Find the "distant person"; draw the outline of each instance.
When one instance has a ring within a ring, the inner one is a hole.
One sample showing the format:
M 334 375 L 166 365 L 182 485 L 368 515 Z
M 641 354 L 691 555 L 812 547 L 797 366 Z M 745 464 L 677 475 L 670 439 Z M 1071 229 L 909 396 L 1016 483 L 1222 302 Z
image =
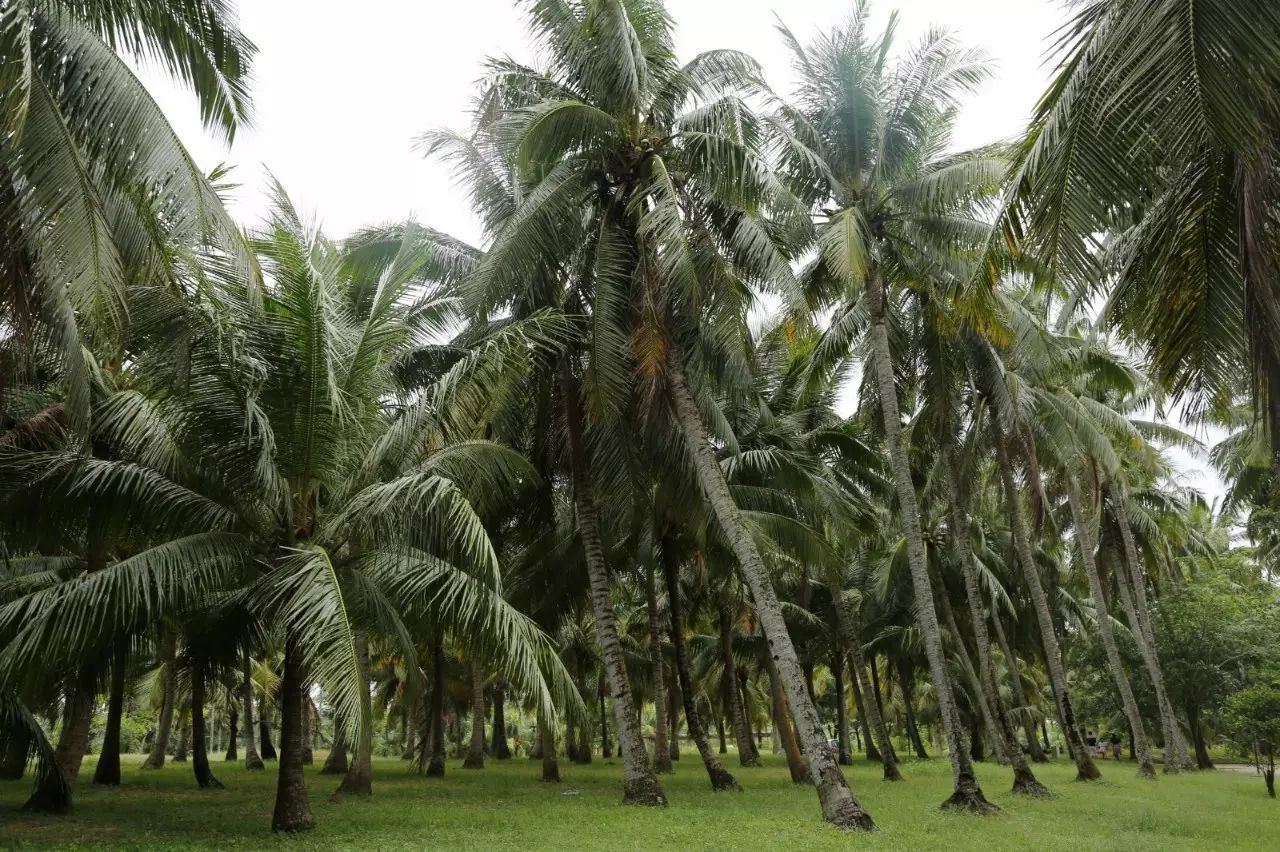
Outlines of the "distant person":
M 1121 736 L 1116 732 L 1112 732 L 1110 739 L 1110 745 L 1113 758 L 1118 762 L 1121 758 Z
M 1088 751 L 1091 756 L 1098 756 L 1098 738 L 1092 730 L 1088 730 L 1086 734 L 1086 744 Z

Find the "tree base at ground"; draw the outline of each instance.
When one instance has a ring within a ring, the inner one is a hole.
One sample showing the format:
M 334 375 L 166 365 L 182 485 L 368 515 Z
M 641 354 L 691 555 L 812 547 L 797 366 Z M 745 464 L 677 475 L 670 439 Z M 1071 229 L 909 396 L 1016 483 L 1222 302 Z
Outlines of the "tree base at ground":
M 986 799 L 979 787 L 966 785 L 955 790 L 949 798 L 942 803 L 941 809 L 945 811 L 965 813 L 982 816 L 998 813 L 1000 808 Z
M 723 791 L 742 792 L 742 788 L 734 776 L 722 767 L 718 765 L 707 767 L 712 789 L 717 792 Z
M 623 805 L 630 805 L 664 807 L 668 804 L 661 787 L 653 776 L 647 775 L 642 777 L 624 781 L 624 793 L 622 801 Z
M 1046 786 L 1039 782 L 1029 770 L 1015 770 L 1012 791 L 1015 795 L 1021 795 L 1036 798 L 1052 798 L 1053 794 Z

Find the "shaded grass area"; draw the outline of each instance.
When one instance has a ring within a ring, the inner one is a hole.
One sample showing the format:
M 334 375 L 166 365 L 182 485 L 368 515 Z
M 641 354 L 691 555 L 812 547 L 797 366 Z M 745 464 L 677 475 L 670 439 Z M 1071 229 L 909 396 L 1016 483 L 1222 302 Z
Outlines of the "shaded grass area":
M 650 849 L 660 847 L 687 849 L 836 849 L 1127 850 L 1275 849 L 1280 832 L 1280 805 L 1268 799 L 1258 778 L 1227 772 L 1207 772 L 1143 782 L 1133 777 L 1133 764 L 1103 763 L 1104 783 L 1085 785 L 1072 782 L 1074 768 L 1064 760 L 1035 770 L 1058 795 L 1052 801 L 1030 801 L 1009 795 L 1009 771 L 989 763 L 977 767 L 988 796 L 1005 810 L 989 818 L 942 814 L 936 807 L 949 792 L 949 766 L 942 760 L 904 764 L 905 783 L 887 784 L 879 779 L 879 767 L 859 760 L 847 775 L 881 829 L 873 836 L 843 836 L 822 823 L 813 789 L 793 785 L 781 760 L 766 754 L 764 769 L 731 768 L 747 790 L 740 794 L 711 792 L 696 755 L 686 754 L 664 783 L 672 805 L 664 810 L 620 806 L 620 763 L 598 760 L 588 767 L 562 763 L 562 785 L 538 782 L 540 763 L 522 758 L 488 762 L 484 770 L 467 771 L 451 760 L 444 780 L 420 778 L 398 759 L 377 761 L 373 800 L 329 802 L 339 778 L 320 775 L 321 752 L 307 778 L 318 830 L 296 839 L 274 837 L 269 830 L 276 775 L 273 764 L 264 772 L 248 773 L 238 764 L 213 763 L 227 790 L 196 789 L 189 764 L 169 764 L 159 772 L 140 772 L 141 755 L 126 759 L 124 786 L 112 790 L 91 787 L 93 758 L 86 759 L 74 814 L 62 817 L 27 815 L 18 810 L 30 789 L 30 781 L 0 782 L 0 848 L 48 849 L 90 846 L 130 849 L 288 848 L 293 849 Z

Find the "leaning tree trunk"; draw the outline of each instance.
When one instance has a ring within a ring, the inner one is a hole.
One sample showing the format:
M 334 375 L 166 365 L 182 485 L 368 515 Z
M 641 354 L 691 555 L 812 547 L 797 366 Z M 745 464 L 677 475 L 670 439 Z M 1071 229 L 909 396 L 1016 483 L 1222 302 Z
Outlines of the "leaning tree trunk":
M 510 759 L 511 753 L 507 739 L 505 719 L 505 691 L 500 683 L 492 690 L 493 716 L 493 728 L 490 745 L 490 754 L 498 760 Z
M 941 722 L 948 741 L 948 752 L 951 762 L 954 787 L 952 795 L 943 803 L 943 808 L 964 810 L 982 814 L 994 812 L 999 809 L 985 799 L 964 746 L 964 735 L 947 670 L 929 573 L 909 461 L 903 441 L 886 320 L 886 296 L 878 271 L 872 270 L 867 277 L 867 291 L 871 312 L 872 368 L 875 376 L 891 469 L 897 495 L 911 575 L 917 622 L 921 632 L 931 676 L 934 684 Z
M 372 793 L 372 701 L 367 688 L 371 678 L 371 669 L 367 634 L 363 629 L 354 631 L 355 656 L 363 687 L 358 694 L 360 718 L 356 720 L 354 749 L 351 761 L 335 795 L 347 794 L 362 797 L 369 797 Z M 342 737 L 346 736 L 346 719 L 342 725 Z
M 1194 767 L 1189 757 L 1188 746 L 1180 727 L 1166 688 L 1153 629 L 1151 623 L 1145 582 L 1132 529 L 1125 508 L 1125 491 L 1122 487 L 1113 492 L 1116 500 L 1113 512 L 1124 548 L 1124 566 L 1127 570 L 1116 578 L 1122 603 L 1134 637 L 1155 693 L 1166 750 L 1166 758 L 1162 769 L 1167 773 L 1174 773 Z
M 120 741 L 129 647 L 127 638 L 121 637 L 117 642 L 111 665 L 111 679 L 108 704 L 108 710 L 102 745 L 92 783 L 96 785 L 117 786 L 121 781 L 120 756 Z
M 205 719 L 206 661 L 200 657 L 192 660 L 191 687 L 191 711 L 193 766 L 196 782 L 199 787 L 220 789 L 224 786 L 212 773 L 208 758 L 207 737 Z
M 663 570 L 668 596 L 669 626 L 680 696 L 683 702 L 687 731 L 699 753 L 714 791 L 732 790 L 740 792 L 741 788 L 734 776 L 723 767 L 711 745 L 696 704 L 696 694 L 691 673 L 685 641 L 678 582 L 679 560 L 674 547 L 670 541 L 664 538 L 660 545 L 660 553 L 663 563 Z
M 673 350 L 667 374 L 675 414 L 692 456 L 700 486 L 738 562 L 738 566 L 755 602 L 757 614 L 796 721 L 799 735 L 810 764 L 824 819 L 842 829 L 873 830 L 873 819 L 854 797 L 835 758 L 827 744 L 819 716 L 807 690 L 804 674 L 783 617 L 781 607 L 768 571 L 734 501 L 723 472 L 709 443 L 707 432 L 689 388 L 677 353 Z
M 647 560 L 646 571 L 646 606 L 648 618 L 650 664 L 653 683 L 653 697 L 655 712 L 654 741 L 654 769 L 659 775 L 673 772 L 669 739 L 670 716 L 666 693 L 666 682 L 661 640 L 660 620 L 657 603 L 656 566 L 651 555 Z
M 77 785 L 80 767 L 88 748 L 95 693 L 93 671 L 86 665 L 80 670 L 65 699 L 62 728 L 55 752 L 55 772 L 49 772 L 40 778 L 34 791 L 24 805 L 24 810 L 37 812 L 62 813 L 71 808 L 71 797 Z M 58 784 L 58 775 L 63 782 Z
M 626 672 L 625 658 L 610 597 L 610 582 L 604 554 L 584 435 L 578 388 L 565 364 L 561 384 L 571 460 L 573 498 L 578 530 L 587 566 L 597 639 L 612 698 L 620 751 L 623 761 L 624 804 L 666 806 L 667 800 L 648 758 L 637 709 Z
M 1138 773 L 1139 777 L 1155 780 L 1155 774 L 1149 746 L 1139 709 L 1121 659 L 1110 621 L 1110 615 L 1096 564 L 1093 531 L 1084 513 L 1075 481 L 1068 481 L 1066 489 L 1076 533 L 1076 541 L 1095 608 L 1098 632 L 1104 648 L 1109 670 L 1119 692 L 1134 741 L 1139 764 Z
M 733 630 L 731 617 L 726 607 L 721 604 L 718 608 L 720 649 L 723 672 L 722 677 L 722 691 L 729 707 L 734 736 L 740 759 L 740 765 L 747 767 L 761 767 L 761 762 L 754 743 L 743 703 L 737 675 L 737 667 L 733 652 L 732 639 Z
M 908 738 L 916 757 L 922 760 L 928 760 L 928 754 L 920 734 L 916 719 L 914 707 L 914 669 L 908 659 L 903 657 L 897 666 L 897 670 L 902 697 L 904 721 Z
M 1076 765 L 1078 781 L 1101 780 L 1102 776 L 1082 742 L 1075 719 L 1053 618 L 1031 547 L 1022 501 L 1015 487 L 1004 431 L 994 416 L 991 423 L 997 455 L 997 466 L 1005 495 L 1017 558 L 1023 572 L 1023 578 L 1031 598 L 1039 630 L 1051 687 L 1062 723 L 1068 749 Z
M 883 767 L 883 779 L 887 781 L 903 781 L 885 721 L 879 707 L 875 691 L 868 675 L 864 653 L 859 635 L 860 617 L 851 601 L 841 598 L 838 604 L 837 614 L 838 624 L 845 631 L 850 650 L 850 657 L 855 676 L 854 688 L 857 694 L 860 716 L 864 716 L 870 730 L 868 734 L 868 756 L 871 760 L 870 751 L 873 741 Z
M 346 728 L 346 724 L 341 715 L 334 713 L 334 729 L 331 747 L 321 770 L 321 774 L 328 775 L 345 775 L 350 769 Z
M 1209 754 L 1200 717 L 1200 707 L 1195 704 L 1188 704 L 1186 710 L 1196 761 L 1197 768 L 1203 770 L 1211 770 L 1216 768 Z
M 155 735 L 150 753 L 140 767 L 145 770 L 159 769 L 164 766 L 173 721 L 176 699 L 176 634 L 166 627 L 160 641 L 159 652 L 163 681 L 163 697 Z
M 485 735 L 485 724 L 486 718 L 484 692 L 485 688 L 485 679 L 484 672 L 478 664 L 472 663 L 472 688 L 471 692 L 472 704 L 471 737 L 469 749 L 463 764 L 464 769 L 484 769 Z
M 861 731 L 861 739 L 866 761 L 881 763 L 882 757 L 875 743 L 869 723 L 869 715 L 864 705 L 863 692 L 856 672 L 854 672 L 851 689 L 853 696 L 858 719 L 858 724 Z
M 852 765 L 846 697 L 844 678 L 843 654 L 840 647 L 840 641 L 838 637 L 833 644 L 831 664 L 831 671 L 833 675 L 837 714 L 837 760 L 842 765 Z
M 1011 647 L 1004 630 L 1000 616 L 993 601 L 991 619 L 1009 673 L 1011 694 L 1015 703 L 1015 707 L 1022 719 L 1024 732 L 1027 738 L 1029 751 L 1033 762 L 1040 763 L 1048 761 L 1044 749 L 1036 734 L 1035 723 L 1031 716 L 1031 710 L 1023 688 L 1018 660 Z
M 780 738 L 784 749 L 792 782 L 799 784 L 813 784 L 809 766 L 802 753 L 794 730 L 791 723 L 789 711 L 781 681 L 771 657 L 766 656 L 766 667 L 769 675 L 774 729 L 775 737 Z
M 301 649 L 296 646 L 297 639 L 290 635 L 286 641 L 283 675 L 280 686 L 280 701 L 281 717 L 279 771 L 272 826 L 273 831 L 295 833 L 312 830 L 315 824 L 307 796 L 302 758 L 303 754 L 303 717 L 302 706 L 307 696 Z
M 541 781 L 551 783 L 557 783 L 561 782 L 556 748 L 554 731 L 542 708 L 540 703 L 537 713 L 538 744 L 542 760 L 542 770 Z
M 949 597 L 944 587 L 939 597 L 945 625 L 955 644 L 955 653 L 978 707 L 978 714 L 992 747 L 996 762 L 1003 765 L 1008 762 L 1006 742 L 998 726 L 977 672 L 974 667 L 967 648 L 955 618 Z
M 264 770 L 264 764 L 257 747 L 254 715 L 253 710 L 253 691 L 251 661 L 248 649 L 246 646 L 242 651 L 242 669 L 241 700 L 243 708 L 243 719 L 245 743 L 245 769 L 251 771 Z
M 1050 796 L 1049 790 L 1037 780 L 1022 751 L 1015 728 L 1001 700 L 992 662 L 989 636 L 986 625 L 986 617 L 969 535 L 969 519 L 962 507 L 960 487 L 950 434 L 944 436 L 942 463 L 944 469 L 954 542 L 961 565 L 967 602 L 979 663 L 979 686 L 999 740 L 992 743 L 1011 762 L 1014 773 L 1012 792 L 1039 797 Z M 963 641 L 957 633 L 957 642 Z

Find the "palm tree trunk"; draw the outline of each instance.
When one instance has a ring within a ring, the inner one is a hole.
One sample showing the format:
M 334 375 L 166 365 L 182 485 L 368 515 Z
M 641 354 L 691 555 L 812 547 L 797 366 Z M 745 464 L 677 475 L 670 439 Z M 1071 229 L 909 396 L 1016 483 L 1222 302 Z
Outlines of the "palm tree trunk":
M 224 786 L 213 774 L 209 763 L 205 717 L 206 670 L 207 662 L 202 658 L 197 657 L 192 660 L 191 689 L 191 702 L 193 769 L 197 785 L 201 788 L 211 788 L 220 789 Z
M 928 754 L 921 737 L 916 719 L 914 705 L 914 669 L 908 657 L 902 657 L 898 663 L 897 668 L 904 710 L 904 718 L 908 739 L 917 758 L 922 759 L 928 759 Z
M 259 696 L 259 711 L 258 715 L 261 758 L 265 761 L 276 761 L 278 757 L 271 738 L 271 726 L 273 711 L 269 698 L 266 694 Z
M 1186 710 L 1196 761 L 1197 768 L 1203 770 L 1211 770 L 1216 768 L 1209 755 L 1200 716 L 1200 707 L 1195 704 L 1188 704 Z
M 178 741 L 173 759 L 174 763 L 187 762 L 189 756 L 190 740 L 190 707 L 188 703 L 181 710 L 179 716 L 179 728 Z
M 24 776 L 29 759 L 32 742 L 30 736 L 23 730 L 14 729 L 8 732 L 7 742 L 0 760 L 0 780 L 19 780 Z
M 1037 780 L 1023 753 L 1013 724 L 1001 700 L 992 662 L 985 612 L 969 535 L 969 520 L 962 507 L 961 493 L 952 443 L 952 436 L 948 433 L 943 438 L 942 465 L 944 469 L 954 542 L 961 565 L 967 602 L 979 663 L 979 694 L 984 696 L 990 722 L 994 730 L 993 747 L 1010 761 L 1014 770 L 1013 793 L 1039 797 L 1050 796 L 1049 790 Z M 962 639 L 957 633 L 957 641 L 962 643 Z
M 1093 531 L 1084 513 L 1075 481 L 1068 481 L 1066 488 L 1082 564 L 1086 574 L 1097 617 L 1097 627 L 1105 651 L 1108 667 L 1120 695 L 1134 740 L 1139 763 L 1138 776 L 1155 780 L 1155 774 L 1148 742 L 1140 713 L 1113 634 L 1109 610 L 1096 565 Z
M 348 794 L 364 798 L 372 795 L 372 776 L 373 718 L 372 701 L 367 686 L 371 678 L 371 667 L 368 646 L 368 635 L 363 629 L 354 632 L 357 663 L 364 688 L 359 692 L 360 717 L 357 721 L 355 732 L 356 737 L 351 761 L 336 794 Z
M 117 787 L 121 781 L 120 758 L 120 741 L 129 647 L 127 638 L 121 637 L 117 642 L 111 666 L 111 679 L 108 704 L 108 710 L 102 745 L 92 784 Z
M 720 652 L 723 669 L 722 678 L 722 690 L 729 708 L 735 740 L 739 755 L 741 765 L 745 767 L 760 767 L 761 763 L 748 726 L 737 676 L 737 668 L 733 653 L 732 640 L 732 622 L 728 610 L 723 606 L 718 607 Z
M 314 705 L 309 696 L 305 696 L 303 704 L 303 766 L 313 765 L 314 761 L 314 753 L 313 749 L 316 717 Z
M 427 708 L 427 722 L 426 733 L 422 742 L 425 765 L 424 774 L 428 777 L 444 777 L 446 769 L 444 746 L 444 691 L 445 687 L 444 672 L 443 637 L 441 631 L 436 631 L 432 644 L 431 688 Z
M 660 543 L 660 553 L 663 563 L 663 571 L 668 595 L 669 627 L 680 694 L 683 702 L 688 733 L 699 753 L 714 791 L 730 790 L 740 792 L 741 788 L 734 776 L 723 767 L 711 746 L 708 735 L 696 706 L 696 696 L 685 641 L 678 582 L 679 558 L 674 546 L 669 539 L 663 538 Z
M 649 761 L 642 734 L 639 716 L 626 672 L 625 659 L 610 598 L 610 582 L 602 544 L 584 435 L 578 388 L 566 364 L 562 369 L 561 387 L 568 435 L 577 525 L 587 565 L 597 638 L 612 699 L 621 755 L 623 760 L 624 803 L 654 806 L 666 806 L 666 797 Z
M 245 770 L 254 771 L 264 769 L 264 764 L 257 747 L 256 740 L 255 720 L 253 710 L 253 689 L 251 659 L 247 645 L 242 650 L 242 667 L 241 700 L 243 707 L 245 745 Z
M 1004 764 L 1008 762 L 1006 743 L 998 727 L 985 690 L 974 667 L 962 634 L 955 619 L 949 596 L 944 588 L 939 596 L 945 624 L 955 644 L 955 652 L 978 707 L 978 712 L 997 763 Z
M 673 772 L 669 739 L 669 710 L 666 693 L 666 683 L 661 638 L 660 619 L 657 602 L 656 565 L 651 556 L 646 561 L 646 606 L 648 618 L 650 663 L 653 683 L 653 699 L 655 711 L 654 742 L 654 769 L 659 775 Z
M 770 656 L 766 656 L 766 666 L 769 676 L 775 737 L 780 738 L 785 753 L 792 783 L 812 785 L 813 781 L 809 766 L 800 750 L 796 735 L 791 723 L 789 710 L 780 678 Z
M 471 737 L 469 749 L 463 764 L 463 769 L 484 769 L 486 711 L 484 698 L 485 680 L 484 672 L 478 664 L 472 663 L 472 704 Z
M 575 764 L 584 765 L 590 764 L 593 758 L 592 739 L 592 732 L 590 722 L 585 718 L 581 718 L 576 727 L 576 745 L 571 759 Z M 586 692 L 586 679 L 579 679 L 575 684 L 579 690 L 580 694 Z M 568 746 L 571 736 L 567 727 L 566 732 L 566 747 Z
M 141 766 L 144 770 L 159 769 L 164 766 L 173 720 L 176 698 L 176 635 L 166 627 L 159 643 L 159 655 L 162 668 L 163 686 L 163 698 L 155 735 L 150 753 Z
M 672 671 L 667 671 L 668 678 L 667 689 L 669 744 L 668 749 L 669 760 L 673 763 L 679 761 L 680 757 L 679 722 L 679 711 L 682 703 L 677 675 Z
M 917 505 L 906 449 L 903 443 L 886 319 L 886 297 L 878 270 L 872 270 L 867 277 L 867 290 L 871 311 L 872 368 L 874 372 L 891 466 L 906 544 L 914 594 L 916 617 L 923 639 L 931 677 L 934 683 L 941 721 L 948 740 L 948 753 L 951 761 L 954 787 L 952 795 L 943 803 L 943 808 L 964 810 L 984 814 L 998 810 L 983 795 L 964 747 L 964 736 L 946 666 L 924 546 Z
M 1053 618 L 1031 547 L 1022 501 L 1015 487 L 1004 431 L 997 419 L 993 417 L 991 424 L 997 455 L 997 466 L 1005 495 L 1016 553 L 1035 612 L 1051 686 L 1062 722 L 1067 745 L 1077 768 L 1076 781 L 1101 780 L 1102 776 L 1082 743 L 1075 719 Z
M 490 754 L 498 760 L 506 760 L 511 758 L 511 752 L 507 739 L 505 719 L 505 691 L 500 683 L 492 691 L 493 714 L 494 718 L 490 747 Z
M 331 747 L 321 770 L 321 774 L 328 775 L 345 775 L 350 769 L 346 728 L 345 720 L 339 714 L 335 713 L 334 720 L 334 729 Z
M 666 372 L 675 414 L 692 456 L 705 499 L 710 503 L 720 527 L 738 561 L 738 566 L 755 602 L 757 614 L 796 721 L 800 739 L 810 763 L 824 818 L 840 829 L 872 830 L 875 823 L 853 795 L 840 768 L 827 744 L 818 714 L 807 690 L 803 671 L 783 618 L 781 607 L 769 575 L 750 532 L 746 529 L 721 468 L 709 443 L 706 431 L 677 357 L 673 357 Z
M 224 758 L 224 762 L 238 762 L 239 711 L 233 699 L 230 705 L 228 715 L 228 730 L 229 732 L 227 749 Z
M 1121 488 L 1114 490 L 1115 503 L 1112 511 L 1124 546 L 1124 572 L 1116 578 L 1123 606 L 1156 696 L 1166 754 L 1163 769 L 1164 773 L 1175 773 L 1192 767 L 1186 741 L 1183 736 L 1166 689 L 1150 617 L 1145 582 L 1132 529 L 1125 508 L 1125 491 Z
M 602 757 L 609 760 L 613 755 L 612 742 L 609 738 L 608 715 L 606 705 L 606 697 L 607 687 L 606 678 L 602 668 L 599 673 L 597 687 Z
M 542 770 L 541 781 L 551 783 L 557 783 L 561 781 L 556 750 L 554 731 L 545 716 L 540 704 L 537 713 L 537 724 L 542 763 Z
M 36 812 L 61 813 L 71 808 L 71 798 L 77 785 L 80 767 L 88 748 L 95 693 L 93 671 L 84 666 L 69 689 L 64 702 L 62 727 L 55 753 L 56 773 L 48 773 L 38 781 L 36 788 L 24 805 L 24 810 Z M 59 774 L 63 783 L 57 784 Z
M 842 765 L 852 765 L 844 674 L 844 667 L 842 663 L 843 655 L 840 646 L 840 641 L 838 637 L 833 643 L 832 656 L 830 665 L 834 680 L 834 685 L 837 713 L 837 760 Z
M 289 636 L 286 641 L 283 676 L 280 687 L 281 719 L 279 771 L 272 826 L 274 832 L 295 833 L 312 830 L 315 824 L 307 796 L 302 758 L 303 745 L 302 704 L 306 697 L 306 687 L 301 652 L 294 637 Z
M 1048 761 L 1044 749 L 1036 734 L 1035 723 L 1031 716 L 1030 710 L 1022 683 L 1018 660 L 1011 647 L 1002 625 L 1002 620 L 993 602 L 991 620 L 1009 673 L 1011 694 L 1016 705 L 1014 709 L 1021 716 L 1030 754 L 1033 762 L 1040 763 Z
M 880 763 L 882 758 L 869 724 L 869 715 L 864 702 L 864 691 L 861 686 L 858 673 L 851 668 L 851 672 L 854 676 L 852 680 L 852 691 L 860 729 L 865 758 L 871 762 Z M 854 666 L 851 661 L 850 666 Z
M 869 730 L 867 742 L 869 746 L 874 742 L 883 768 L 883 779 L 887 781 L 903 781 L 889 734 L 867 671 L 865 656 L 859 635 L 860 618 L 852 602 L 841 598 L 837 612 L 840 626 L 844 629 L 850 650 L 850 656 L 855 677 L 854 687 L 858 694 L 860 715 L 866 718 Z

